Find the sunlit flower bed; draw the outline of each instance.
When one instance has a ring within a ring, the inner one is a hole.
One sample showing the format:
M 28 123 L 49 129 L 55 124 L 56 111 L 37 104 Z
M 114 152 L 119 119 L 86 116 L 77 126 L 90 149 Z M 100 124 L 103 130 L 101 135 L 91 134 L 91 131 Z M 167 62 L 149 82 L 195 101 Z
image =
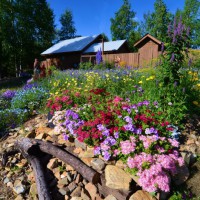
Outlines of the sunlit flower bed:
M 84 99 L 88 103 L 82 104 L 73 104 L 72 91 L 65 91 L 65 97 L 61 97 L 54 101 L 61 102 L 66 102 L 68 108 L 63 111 L 60 106 L 56 112 L 55 103 L 49 100 L 48 105 L 54 113 L 52 121 L 55 125 L 55 131 L 63 135 L 64 139 L 67 140 L 73 138 L 77 138 L 80 142 L 84 142 L 88 145 L 94 147 L 94 154 L 97 156 L 101 155 L 105 160 L 120 159 L 125 163 L 129 172 L 139 177 L 139 183 L 142 188 L 147 191 L 150 192 L 170 191 L 171 176 L 175 175 L 177 171 L 177 167 L 182 166 L 184 162 L 178 151 L 179 144 L 177 140 L 179 134 L 176 127 L 172 126 L 171 123 L 165 120 L 165 114 L 159 111 L 159 105 L 157 101 L 151 102 L 144 100 L 133 104 L 129 98 L 124 99 L 119 96 L 112 97 L 104 88 L 97 88 L 89 91 L 87 96 L 77 95 L 77 98 Z M 139 93 L 143 92 L 142 88 L 137 86 L 135 92 Z

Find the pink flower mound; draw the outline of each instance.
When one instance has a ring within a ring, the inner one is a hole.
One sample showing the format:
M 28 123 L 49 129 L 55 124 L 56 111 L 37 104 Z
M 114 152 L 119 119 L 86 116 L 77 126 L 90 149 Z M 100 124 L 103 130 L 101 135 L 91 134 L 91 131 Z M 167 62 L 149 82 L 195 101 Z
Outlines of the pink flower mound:
M 178 156 L 178 152 L 177 151 L 173 151 L 173 153 L 168 155 L 163 154 L 159 155 L 161 154 L 152 155 L 144 153 L 139 154 L 134 157 L 129 157 L 127 161 L 127 164 L 129 168 L 134 168 L 138 170 L 137 175 L 139 178 L 139 183 L 141 187 L 145 190 L 149 192 L 153 192 L 159 190 L 166 191 L 164 192 L 169 192 L 170 190 L 170 174 L 175 175 L 177 171 L 177 166 L 181 166 L 185 163 L 184 162 L 182 158 Z
M 139 139 L 142 141 L 145 148 L 146 150 L 151 144 L 152 143 L 158 140 L 158 137 L 156 135 L 148 136 L 141 135 L 140 137 L 139 135 Z
M 120 142 L 121 152 L 125 155 L 129 154 L 130 153 L 135 151 L 135 147 L 136 145 L 134 141 L 132 140 L 133 141 L 125 140 L 127 141 L 122 141 Z
M 142 187 L 145 190 L 149 192 L 153 192 L 159 189 L 163 191 L 168 192 L 170 191 L 170 186 L 169 188 L 170 183 L 170 179 L 166 172 L 165 173 L 162 169 L 162 166 L 159 164 L 154 164 L 156 165 L 152 165 L 149 169 L 144 170 L 142 173 L 138 173 L 139 179 L 139 183 Z

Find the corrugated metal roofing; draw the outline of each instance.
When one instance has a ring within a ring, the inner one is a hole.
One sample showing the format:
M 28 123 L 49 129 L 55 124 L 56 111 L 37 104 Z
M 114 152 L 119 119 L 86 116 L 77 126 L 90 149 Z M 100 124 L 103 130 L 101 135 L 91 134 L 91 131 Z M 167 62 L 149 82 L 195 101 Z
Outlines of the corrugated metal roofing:
M 45 51 L 41 53 L 41 55 L 54 54 L 59 53 L 70 52 L 74 52 L 81 51 L 89 44 L 100 35 L 92 35 L 94 36 L 76 37 L 78 38 L 69 39 L 61 41 L 58 43 L 54 45 Z
M 104 42 L 104 51 L 113 51 L 117 50 L 123 45 L 126 40 L 120 40 L 116 41 Z M 93 44 L 82 53 L 94 53 L 101 49 L 102 51 L 102 43 L 95 43 Z

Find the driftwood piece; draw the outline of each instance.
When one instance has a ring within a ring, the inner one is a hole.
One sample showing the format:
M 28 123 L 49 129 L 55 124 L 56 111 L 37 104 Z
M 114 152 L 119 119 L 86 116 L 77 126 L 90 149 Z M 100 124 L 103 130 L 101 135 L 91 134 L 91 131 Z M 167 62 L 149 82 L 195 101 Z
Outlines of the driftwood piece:
M 70 165 L 79 173 L 86 179 L 94 184 L 98 183 L 100 180 L 100 174 L 93 169 L 89 167 L 78 158 L 73 155 L 70 153 L 55 146 L 51 143 L 49 142 L 45 142 L 41 140 L 31 139 L 27 138 L 23 138 L 19 141 L 23 146 L 20 147 L 25 150 L 28 154 L 34 155 L 38 155 L 39 154 L 39 150 L 46 153 L 50 154 L 66 163 Z
M 39 200 L 52 200 L 52 198 L 49 191 L 46 183 L 44 174 L 42 165 L 39 158 L 38 158 L 34 155 L 29 155 L 24 147 L 23 141 L 21 141 L 21 140 L 16 142 L 16 147 L 20 150 L 22 154 L 28 161 L 31 165 L 33 169 L 34 174 L 37 187 L 38 194 Z M 27 145 L 26 143 L 25 145 Z

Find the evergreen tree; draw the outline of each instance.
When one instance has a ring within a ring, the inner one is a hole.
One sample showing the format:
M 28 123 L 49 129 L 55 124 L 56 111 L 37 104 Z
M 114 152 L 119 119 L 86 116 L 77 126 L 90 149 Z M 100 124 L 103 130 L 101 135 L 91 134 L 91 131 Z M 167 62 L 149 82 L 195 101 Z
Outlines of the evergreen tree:
M 162 41 L 166 41 L 167 33 L 167 28 L 170 22 L 170 20 L 172 16 L 168 11 L 166 5 L 163 0 L 156 0 L 154 4 L 154 12 L 146 14 L 144 16 L 146 31 L 155 37 Z
M 115 13 L 115 18 L 111 18 L 111 30 L 112 40 L 118 40 L 127 39 L 130 47 L 133 47 L 133 45 L 137 39 L 138 38 L 134 38 L 135 33 L 134 32 L 138 24 L 134 19 L 136 13 L 132 10 L 131 11 L 131 6 L 128 0 L 124 0 L 123 4 L 119 10 Z M 130 40 L 131 37 L 131 42 Z
M 74 25 L 74 23 L 72 13 L 70 10 L 66 10 L 64 14 L 62 14 L 60 18 L 60 22 L 62 26 L 60 30 L 59 29 L 58 34 L 59 40 L 64 40 L 68 39 L 73 38 L 75 37 L 76 29 Z

